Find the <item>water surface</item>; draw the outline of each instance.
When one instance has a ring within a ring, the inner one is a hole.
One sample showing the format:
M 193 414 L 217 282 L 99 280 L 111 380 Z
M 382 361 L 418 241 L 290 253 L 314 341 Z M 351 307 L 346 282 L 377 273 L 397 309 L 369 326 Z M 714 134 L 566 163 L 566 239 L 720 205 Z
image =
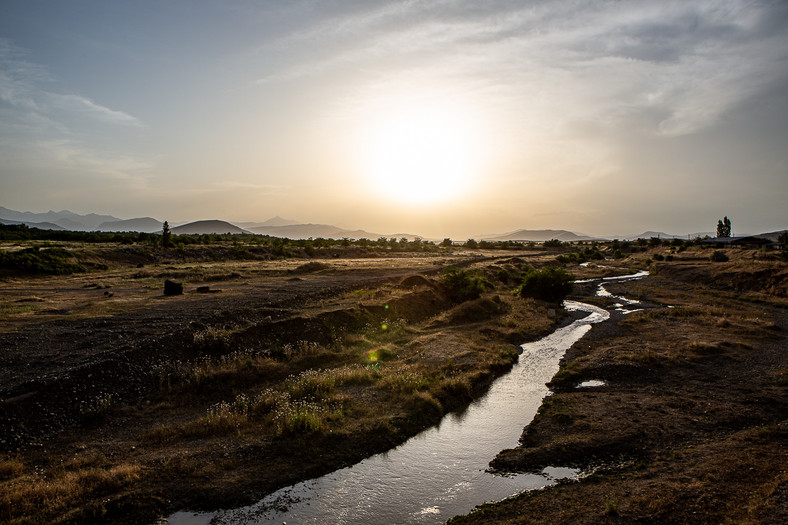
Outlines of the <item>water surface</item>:
M 566 300 L 566 310 L 588 312 L 586 316 L 538 341 L 522 345 L 522 355 L 511 372 L 495 381 L 486 395 L 461 412 L 448 414 L 438 426 L 426 430 L 390 451 L 370 457 L 353 466 L 279 490 L 251 506 L 205 514 L 182 512 L 169 517 L 172 524 L 221 523 L 340 523 L 344 524 L 391 523 L 441 523 L 455 515 L 469 512 L 475 506 L 555 483 L 556 479 L 574 475 L 573 469 L 549 468 L 540 474 L 525 474 L 510 476 L 493 475 L 487 471 L 488 463 L 501 450 L 515 447 L 525 426 L 530 422 L 548 391 L 545 385 L 557 371 L 560 358 L 569 347 L 589 330 L 591 325 L 605 320 L 610 316 L 604 309 Z

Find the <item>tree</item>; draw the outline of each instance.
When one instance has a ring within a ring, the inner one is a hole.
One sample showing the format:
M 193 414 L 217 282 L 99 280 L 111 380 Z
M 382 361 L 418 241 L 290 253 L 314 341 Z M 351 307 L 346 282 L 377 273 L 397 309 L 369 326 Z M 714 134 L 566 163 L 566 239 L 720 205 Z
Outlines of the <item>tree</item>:
M 161 245 L 163 248 L 167 248 L 171 246 L 171 234 L 168 223 L 167 221 L 164 221 L 162 231 Z
M 451 239 L 449 238 L 444 238 L 444 239 L 440 244 L 441 247 L 452 247 L 453 245 L 453 243 Z
M 778 238 L 778 242 L 782 245 L 781 248 L 781 255 L 783 259 L 788 260 L 788 230 L 780 234 Z
M 717 237 L 731 237 L 731 222 L 726 215 L 723 220 L 718 220 L 717 231 Z

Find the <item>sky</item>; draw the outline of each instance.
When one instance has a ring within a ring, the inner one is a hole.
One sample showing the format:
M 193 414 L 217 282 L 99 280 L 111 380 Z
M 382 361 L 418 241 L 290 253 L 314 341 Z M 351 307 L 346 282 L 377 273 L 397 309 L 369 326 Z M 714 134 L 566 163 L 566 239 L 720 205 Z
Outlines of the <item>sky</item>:
M 731 217 L 735 233 L 757 233 L 788 228 L 788 6 L 784 0 L 576 1 L 441 0 L 419 1 L 326 0 L 256 1 L 26 1 L 0 0 L 0 206 L 22 211 L 66 210 L 128 218 L 149 216 L 175 224 L 192 220 L 263 221 L 276 215 L 306 223 L 323 223 L 387 234 L 406 233 L 459 239 L 520 229 L 563 229 L 594 235 L 626 235 L 651 230 L 679 234 L 712 231 L 723 216 Z

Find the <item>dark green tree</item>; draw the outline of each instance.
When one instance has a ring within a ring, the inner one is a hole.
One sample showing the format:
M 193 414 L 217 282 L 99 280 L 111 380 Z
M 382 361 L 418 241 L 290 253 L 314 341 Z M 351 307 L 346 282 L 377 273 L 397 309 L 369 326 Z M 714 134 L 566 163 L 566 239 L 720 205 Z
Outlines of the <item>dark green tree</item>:
M 167 248 L 171 246 L 171 234 L 167 220 L 163 222 L 161 244 L 162 248 Z
M 573 286 L 574 276 L 562 268 L 552 267 L 547 267 L 541 270 L 534 270 L 527 273 L 523 279 L 523 282 L 518 291 L 521 295 L 551 302 L 561 302 L 572 290 Z

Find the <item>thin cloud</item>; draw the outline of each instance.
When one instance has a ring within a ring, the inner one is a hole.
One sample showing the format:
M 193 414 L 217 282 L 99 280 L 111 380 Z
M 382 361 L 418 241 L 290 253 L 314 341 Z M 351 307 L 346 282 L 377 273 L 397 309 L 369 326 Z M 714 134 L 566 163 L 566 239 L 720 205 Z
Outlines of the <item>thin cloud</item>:
M 61 138 L 61 139 L 42 140 L 33 144 L 33 148 L 43 161 L 53 162 L 61 169 L 68 171 L 94 174 L 96 176 L 137 181 L 147 179 L 146 175 L 154 166 L 150 163 L 141 161 L 134 157 L 120 154 L 99 152 L 85 146 L 79 141 Z
M 266 84 L 326 76 L 331 78 L 345 71 L 379 82 L 381 77 L 402 75 L 399 64 L 408 63 L 410 71 L 421 69 L 507 98 L 491 102 L 502 105 L 515 101 L 527 113 L 535 110 L 543 120 L 584 119 L 613 122 L 616 115 L 639 112 L 646 116 L 662 115 L 651 130 L 669 137 L 692 133 L 714 124 L 734 106 L 781 81 L 788 56 L 788 24 L 775 23 L 774 18 L 788 20 L 788 9 L 770 3 L 731 0 L 715 2 L 671 2 L 585 3 L 558 1 L 540 4 L 496 3 L 485 9 L 474 2 L 456 2 L 436 7 L 424 2 L 412 2 L 363 11 L 354 16 L 326 20 L 275 43 L 282 53 L 309 57 L 262 77 L 258 82 Z M 353 46 L 345 45 L 352 36 Z
M 48 97 L 56 107 L 70 111 L 82 113 L 102 121 L 114 124 L 127 125 L 143 127 L 143 124 L 136 118 L 124 112 L 111 109 L 96 103 L 86 97 L 70 94 L 65 95 L 53 93 L 48 93 Z

